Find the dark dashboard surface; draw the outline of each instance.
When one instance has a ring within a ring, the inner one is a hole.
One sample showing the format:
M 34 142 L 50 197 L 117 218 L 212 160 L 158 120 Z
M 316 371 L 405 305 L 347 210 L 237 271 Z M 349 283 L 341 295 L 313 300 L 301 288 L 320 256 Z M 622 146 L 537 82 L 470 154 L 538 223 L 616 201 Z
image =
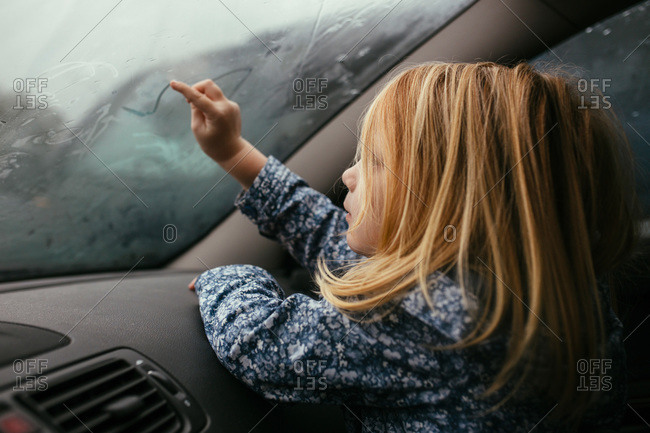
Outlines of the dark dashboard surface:
M 49 372 L 54 372 L 95 355 L 105 353 L 118 348 L 129 348 L 148 358 L 179 383 L 189 395 L 196 399 L 207 415 L 207 428 L 201 431 L 299 431 L 307 428 L 311 431 L 337 431 L 342 429 L 341 414 L 338 408 L 323 406 L 293 405 L 276 407 L 255 394 L 228 373 L 220 364 L 205 337 L 196 295 L 187 289 L 188 282 L 195 276 L 195 272 L 168 272 L 162 271 L 107 278 L 4 291 L 2 285 L 2 310 L 0 321 L 34 326 L 54 331 L 69 339 L 69 343 L 50 351 L 30 354 L 28 358 L 40 363 L 46 381 Z M 12 363 L 0 365 L 0 390 L 11 405 L 17 403 L 6 395 L 19 393 L 10 393 L 25 374 Z M 281 276 L 277 276 L 281 286 L 288 283 Z M 0 339 L 10 337 L 0 334 Z

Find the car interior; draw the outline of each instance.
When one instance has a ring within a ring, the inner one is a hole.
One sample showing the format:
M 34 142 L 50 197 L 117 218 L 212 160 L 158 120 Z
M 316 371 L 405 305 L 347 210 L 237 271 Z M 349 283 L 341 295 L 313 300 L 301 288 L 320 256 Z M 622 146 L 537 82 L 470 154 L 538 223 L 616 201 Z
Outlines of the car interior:
M 345 2 L 198 2 L 173 8 L 171 2 L 133 4 L 109 0 L 85 4 L 79 1 L 47 6 L 30 1 L 8 6 L 1 19 L 6 36 L 0 93 L 0 307 L 0 433 L 35 432 L 255 432 L 344 431 L 342 407 L 308 404 L 275 404 L 254 393 L 222 368 L 205 335 L 196 295 L 186 287 L 195 276 L 217 266 L 246 262 L 269 270 L 287 294 L 301 292 L 315 297 L 313 279 L 280 245 L 260 235 L 256 227 L 232 205 L 241 188 L 201 152 L 191 134 L 187 104 L 167 86 L 171 78 L 192 82 L 211 77 L 242 109 L 244 136 L 267 155 L 273 155 L 341 207 L 346 191 L 340 176 L 354 158 L 359 120 L 365 107 L 395 70 L 425 61 L 492 61 L 508 64 L 519 62 L 570 64 L 608 95 L 632 145 L 639 168 L 637 186 L 645 217 L 643 238 L 634 263 L 616 276 L 617 312 L 625 328 L 629 392 L 622 433 L 650 430 L 650 297 L 648 219 L 650 208 L 650 111 L 647 104 L 650 57 L 650 1 L 504 0 Z M 16 30 L 27 16 L 33 16 L 34 34 Z

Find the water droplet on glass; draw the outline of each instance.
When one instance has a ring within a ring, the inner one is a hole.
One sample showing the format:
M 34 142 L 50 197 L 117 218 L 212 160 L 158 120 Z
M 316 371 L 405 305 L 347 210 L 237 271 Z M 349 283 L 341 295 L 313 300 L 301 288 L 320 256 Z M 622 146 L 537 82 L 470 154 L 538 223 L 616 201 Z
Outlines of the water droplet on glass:
M 590 33 L 594 30 L 593 29 L 592 27 L 588 27 L 585 29 L 585 33 Z
M 631 114 L 631 116 L 635 118 L 639 117 L 639 112 L 637 111 L 633 111 Z
M 603 35 L 607 36 L 608 35 L 611 33 L 611 29 L 607 28 L 603 30 Z

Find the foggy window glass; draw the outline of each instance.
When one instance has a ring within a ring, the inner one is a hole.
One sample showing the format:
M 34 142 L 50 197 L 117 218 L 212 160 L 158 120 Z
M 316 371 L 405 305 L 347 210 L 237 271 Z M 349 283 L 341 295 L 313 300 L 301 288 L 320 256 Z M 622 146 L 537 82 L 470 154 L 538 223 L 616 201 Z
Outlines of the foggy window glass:
M 293 0 L 271 1 L 123 1 L 113 0 L 44 2 L 21 0 L 4 4 L 0 22 L 5 42 L 0 48 L 0 216 L 0 281 L 48 275 L 162 266 L 200 239 L 229 213 L 240 186 L 199 150 L 189 127 L 189 109 L 184 99 L 167 87 L 172 78 L 190 83 L 212 77 L 228 97 L 238 102 L 243 114 L 243 136 L 265 153 L 284 160 L 330 118 L 394 64 L 475 1 L 471 0 L 335 1 Z
M 585 109 L 598 102 L 605 109 L 613 109 L 625 129 L 626 134 L 634 151 L 638 168 L 636 175 L 637 190 L 642 203 L 645 219 L 650 215 L 650 142 L 650 83 L 648 76 L 650 61 L 650 1 L 644 1 L 629 9 L 588 28 L 536 58 L 533 62 L 541 68 L 560 63 L 572 65 L 569 70 L 580 78 L 577 83 L 579 91 L 587 95 L 597 88 L 603 95 L 602 99 L 585 96 L 584 103 Z

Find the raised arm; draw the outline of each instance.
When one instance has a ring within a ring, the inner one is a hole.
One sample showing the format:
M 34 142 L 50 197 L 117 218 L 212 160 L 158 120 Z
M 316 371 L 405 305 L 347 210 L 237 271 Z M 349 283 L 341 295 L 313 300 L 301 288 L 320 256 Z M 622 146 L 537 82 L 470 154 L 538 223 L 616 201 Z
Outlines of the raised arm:
M 315 270 L 317 257 L 323 255 L 331 270 L 362 257 L 350 249 L 342 232 L 348 229 L 344 211 L 336 206 L 324 195 L 310 188 L 305 181 L 290 171 L 275 158 L 265 156 L 241 136 L 241 117 L 238 105 L 224 96 L 220 88 L 210 80 L 204 80 L 191 87 L 184 83 L 176 81 L 170 82 L 171 88 L 184 95 L 191 108 L 191 128 L 203 151 L 214 160 L 243 186 L 244 190 L 237 198 L 235 205 L 257 225 L 261 235 L 280 241 L 295 259 L 311 272 Z
M 315 271 L 317 257 L 322 256 L 331 270 L 363 258 L 358 254 L 353 252 L 347 244 L 345 232 L 348 228 L 344 210 L 333 204 L 327 196 L 313 189 L 299 176 L 292 172 L 273 156 L 269 156 L 268 161 L 248 190 L 240 192 L 234 203 L 245 215 L 258 226 L 258 230 L 263 236 L 279 241 L 300 264 L 311 272 Z
M 266 157 L 241 136 L 241 116 L 239 107 L 236 102 L 228 100 L 218 86 L 210 80 L 204 80 L 191 87 L 183 82 L 171 81 L 169 86 L 184 95 L 191 108 L 191 128 L 197 141 L 204 152 L 217 163 L 246 189 L 250 186 L 266 162 Z

